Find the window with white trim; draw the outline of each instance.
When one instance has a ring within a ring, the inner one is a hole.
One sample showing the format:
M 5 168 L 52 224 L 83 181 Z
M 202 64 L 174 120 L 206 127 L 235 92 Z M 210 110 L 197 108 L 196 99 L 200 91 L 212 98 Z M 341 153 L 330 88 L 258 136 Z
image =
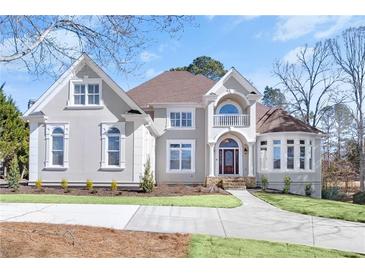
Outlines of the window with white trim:
M 87 77 L 83 79 L 73 80 L 70 81 L 70 99 L 68 103 L 69 106 L 98 106 L 102 105 L 101 95 L 102 91 L 102 80 L 97 78 L 87 78 Z
M 312 140 L 310 140 L 309 143 L 309 169 L 312 170 L 313 168 L 313 147 Z
M 280 169 L 281 167 L 281 140 L 273 140 L 273 169 Z
M 287 169 L 294 169 L 294 140 L 287 140 Z
M 45 152 L 45 169 L 68 169 L 68 152 L 69 130 L 69 123 L 46 123 L 45 126 L 45 147 L 46 145 Z
M 168 122 L 168 126 L 169 128 L 180 129 L 191 129 L 195 127 L 195 121 L 194 123 L 195 115 L 195 110 L 192 108 L 175 108 L 171 109 L 168 109 L 167 112 Z
M 52 137 L 52 165 L 57 166 L 63 166 L 64 162 L 64 132 L 62 128 L 58 127 L 54 129 L 53 128 Z
M 107 147 L 108 164 L 110 166 L 119 166 L 120 162 L 120 132 L 117 128 L 113 127 L 109 129 L 107 133 L 108 137 L 108 149 Z
M 167 172 L 195 172 L 195 140 L 167 140 Z
M 267 141 L 261 141 L 260 144 L 260 162 L 261 168 L 262 170 L 266 170 L 267 168 Z
M 300 169 L 305 169 L 305 151 L 306 149 L 305 144 L 305 140 L 300 140 L 300 159 L 299 157 L 300 163 Z
M 102 123 L 101 127 L 102 135 L 102 150 L 101 169 L 120 169 L 125 168 L 125 122 L 118 122 L 116 123 Z

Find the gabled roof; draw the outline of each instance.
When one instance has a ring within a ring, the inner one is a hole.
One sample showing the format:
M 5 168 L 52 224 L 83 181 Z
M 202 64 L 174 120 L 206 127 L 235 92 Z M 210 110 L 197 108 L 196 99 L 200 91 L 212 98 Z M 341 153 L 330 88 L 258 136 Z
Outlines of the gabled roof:
M 261 97 L 263 95 L 237 70 L 233 67 L 212 87 L 209 91 L 207 91 L 206 95 L 211 94 L 215 94 L 218 89 L 231 77 L 233 77 L 249 92 L 247 93 L 252 93 L 257 95 Z
M 270 108 L 259 103 L 257 103 L 256 110 L 257 108 L 256 117 L 257 118 L 256 125 L 256 129 L 257 133 L 261 133 L 262 134 L 266 133 L 279 132 L 305 132 L 309 133 L 322 134 L 323 132 L 314 127 L 311 126 L 292 116 L 282 109 L 280 108 Z
M 173 103 L 202 103 L 203 95 L 214 86 L 216 82 L 202 75 L 195 75 L 186 71 L 166 71 L 146 82 L 130 90 L 127 94 L 144 109 L 150 104 Z
M 61 89 L 65 83 L 71 78 L 73 74 L 78 68 L 82 68 L 85 63 L 90 66 L 100 78 L 105 81 L 118 96 L 120 96 L 123 101 L 133 109 L 137 110 L 143 113 L 142 109 L 125 93 L 123 89 L 112 80 L 86 53 L 84 53 L 64 72 L 58 80 L 51 85 L 24 114 L 23 117 L 27 117 L 34 112 L 39 112 Z

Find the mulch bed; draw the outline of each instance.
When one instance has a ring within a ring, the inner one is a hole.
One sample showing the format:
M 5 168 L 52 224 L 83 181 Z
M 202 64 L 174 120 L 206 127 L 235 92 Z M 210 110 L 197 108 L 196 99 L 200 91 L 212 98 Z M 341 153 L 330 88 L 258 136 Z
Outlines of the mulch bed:
M 186 257 L 188 251 L 190 239 L 190 235 L 176 233 L 172 234 L 143 232 L 138 232 L 74 225 L 65 225 L 30 223 L 20 223 L 8 222 L 6 223 L 0 223 L 0 258 L 7 258 L 30 257 L 34 258 L 67 257 L 86 258 L 90 257 L 97 258 L 128 257 L 146 257 L 151 258 L 158 257 L 162 258 L 181 257 Z
M 0 188 L 0 194 L 10 194 L 14 193 L 19 194 L 50 194 L 73 195 L 77 195 L 108 196 L 144 196 L 151 197 L 172 196 L 195 195 L 203 195 L 216 194 L 229 195 L 229 193 L 223 190 L 216 187 L 212 188 L 209 188 L 201 186 L 190 186 L 180 185 L 176 186 L 166 185 L 160 185 L 155 187 L 153 191 L 149 193 L 145 193 L 139 190 L 123 190 L 111 191 L 110 188 L 102 187 L 94 187 L 94 191 L 92 192 L 88 190 L 84 187 L 70 187 L 69 192 L 65 193 L 61 187 L 43 187 L 41 192 L 34 186 L 20 186 L 17 192 L 13 192 L 13 190 L 6 187 Z

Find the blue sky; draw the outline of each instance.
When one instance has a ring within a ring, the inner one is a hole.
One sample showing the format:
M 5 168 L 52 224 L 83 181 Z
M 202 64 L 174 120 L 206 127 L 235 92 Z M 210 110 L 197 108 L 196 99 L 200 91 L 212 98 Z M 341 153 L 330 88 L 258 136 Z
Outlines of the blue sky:
M 172 38 L 164 33 L 153 37 L 157 41 L 146 49 L 137 57 L 139 62 L 144 63 L 134 75 L 123 75 L 119 72 L 106 69 L 107 73 L 126 91 L 143 82 L 172 67 L 188 65 L 195 58 L 202 55 L 210 56 L 222 62 L 226 68 L 235 67 L 261 91 L 267 85 L 275 86 L 277 81 L 272 75 L 272 67 L 274 60 L 283 59 L 290 62 L 295 56 L 296 50 L 305 44 L 313 45 L 317 41 L 335 36 L 347 27 L 365 25 L 365 17 L 355 16 L 272 16 L 197 16 L 194 25 L 185 26 L 184 32 L 180 33 L 179 38 Z M 28 100 L 38 98 L 55 80 L 45 75 L 38 79 L 16 66 L 8 66 L 0 65 L 0 83 L 6 82 L 5 92 L 13 97 L 21 111 L 26 110 Z

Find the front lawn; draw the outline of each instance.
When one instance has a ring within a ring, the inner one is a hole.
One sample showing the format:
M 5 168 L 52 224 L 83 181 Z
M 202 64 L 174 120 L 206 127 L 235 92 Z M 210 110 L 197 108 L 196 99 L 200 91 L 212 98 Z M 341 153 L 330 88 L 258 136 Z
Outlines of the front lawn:
M 11 203 L 11 202 L 18 203 L 42 203 L 77 204 L 114 204 L 137 205 L 175 206 L 206 207 L 233 208 L 241 205 L 241 201 L 232 195 L 203 195 L 181 196 L 159 197 L 120 196 L 80 196 L 64 195 L 42 194 L 0 194 L 0 202 Z
M 304 214 L 317 216 L 331 218 L 340 219 L 350 221 L 361 222 L 365 222 L 365 206 L 343 202 L 312 198 L 302 196 L 281 194 L 270 193 L 260 192 L 256 192 L 254 195 L 271 204 L 282 209 L 290 211 Z
M 280 243 L 267 241 L 232 238 L 226 238 L 203 235 L 192 235 L 189 252 L 189 257 L 200 258 L 230 258 L 228 257 L 237 258 L 328 258 L 347 257 L 356 258 L 365 257 L 365 256 L 356 253 L 339 251 L 294 244 Z
M 294 257 L 298 258 L 309 257 L 323 257 L 327 258 L 334 257 L 365 257 L 365 256 L 355 253 L 338 251 L 299 245 L 255 240 L 251 240 L 176 233 L 160 233 L 131 231 L 106 228 L 75 225 L 64 225 L 36 223 L 1 222 L 0 227 L 0 257 L 31 257 L 42 258 L 46 257 L 99 258 L 146 257 L 158 257 L 162 258 L 179 257 L 192 257 L 196 258 L 213 257 L 221 258 L 234 257 L 253 258 Z

